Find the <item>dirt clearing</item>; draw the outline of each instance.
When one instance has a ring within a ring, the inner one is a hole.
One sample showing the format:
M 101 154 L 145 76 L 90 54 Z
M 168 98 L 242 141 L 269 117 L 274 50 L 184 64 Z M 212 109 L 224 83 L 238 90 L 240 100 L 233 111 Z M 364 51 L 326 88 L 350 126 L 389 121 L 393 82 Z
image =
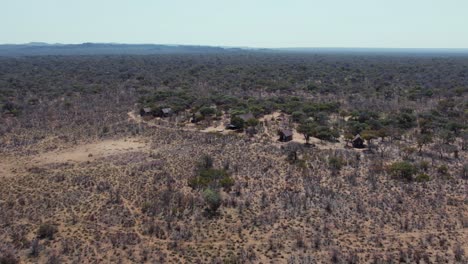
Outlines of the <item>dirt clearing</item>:
M 127 152 L 130 152 L 147 149 L 147 145 L 143 141 L 133 138 L 122 138 L 124 139 L 110 140 L 106 140 L 99 142 L 81 145 L 57 151 L 47 152 L 34 157 L 32 160 L 32 165 L 37 165 L 54 163 L 73 162 L 83 162 L 92 161 L 99 158 L 106 157 L 111 155 L 120 154 Z

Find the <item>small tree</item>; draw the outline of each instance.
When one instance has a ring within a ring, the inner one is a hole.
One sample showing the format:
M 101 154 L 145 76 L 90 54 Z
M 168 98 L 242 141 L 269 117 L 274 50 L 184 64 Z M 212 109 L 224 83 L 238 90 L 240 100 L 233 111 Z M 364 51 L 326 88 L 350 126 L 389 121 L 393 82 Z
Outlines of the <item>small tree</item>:
M 256 127 L 259 123 L 259 121 L 257 119 L 253 118 L 250 119 L 249 118 L 245 124 L 246 125 L 249 127 Z
M 432 135 L 428 133 L 424 134 L 418 134 L 417 137 L 417 143 L 419 150 L 419 155 L 420 153 L 421 155 L 423 146 L 424 146 L 431 143 L 432 141 Z
M 201 114 L 201 115 L 205 116 L 203 117 L 215 115 L 216 111 L 214 108 L 210 107 L 203 107 L 199 110 Z
M 243 129 L 245 124 L 243 123 L 245 123 L 243 119 L 237 116 L 235 116 L 231 118 L 231 123 L 230 121 L 231 125 L 232 125 L 239 129 Z
M 299 133 L 303 134 L 306 141 L 306 144 L 309 144 L 310 136 L 311 138 L 314 134 L 317 126 L 314 122 L 308 121 L 309 122 L 301 123 L 299 126 L 297 130 Z
M 331 156 L 330 158 L 329 156 L 328 163 L 329 169 L 331 170 L 333 174 L 337 174 L 342 168 L 343 167 L 345 162 L 344 161 L 341 157 L 335 156 Z
M 292 113 L 292 120 L 295 122 L 302 122 L 305 118 L 305 113 L 301 111 L 296 111 Z
M 213 158 L 209 155 L 203 155 L 198 164 L 199 169 L 209 169 L 213 167 Z
M 208 207 L 207 210 L 210 214 L 211 215 L 217 214 L 216 213 L 218 209 L 221 205 L 221 198 L 220 194 L 216 191 L 215 191 L 212 189 L 208 188 L 204 190 L 203 195 L 205 201 Z

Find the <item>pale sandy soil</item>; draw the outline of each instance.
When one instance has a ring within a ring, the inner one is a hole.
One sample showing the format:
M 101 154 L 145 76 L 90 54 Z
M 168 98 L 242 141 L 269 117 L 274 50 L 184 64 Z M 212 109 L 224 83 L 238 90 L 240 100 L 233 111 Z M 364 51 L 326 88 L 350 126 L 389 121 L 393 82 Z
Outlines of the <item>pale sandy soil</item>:
M 222 133 L 226 133 L 229 131 L 226 131 L 225 126 L 223 123 L 219 123 L 219 124 L 211 126 L 208 127 L 202 130 L 199 131 L 202 132 L 215 132 Z
M 11 177 L 34 167 L 50 164 L 59 163 L 71 163 L 90 162 L 100 158 L 104 158 L 113 155 L 144 150 L 148 150 L 149 146 L 142 140 L 138 138 L 123 138 L 119 139 L 109 139 L 98 142 L 80 145 L 63 149 L 45 152 L 30 156 L 21 156 L 17 157 L 9 156 L 0 156 L 0 177 Z
M 36 156 L 31 159 L 31 164 L 36 165 L 53 163 L 76 162 L 85 162 L 117 154 L 121 154 L 123 153 L 146 149 L 147 147 L 145 143 L 135 138 L 124 138 L 115 140 L 113 139 L 106 140 L 99 142 L 81 145 L 71 148 L 43 153 Z
M 0 159 L 0 178 L 3 177 L 10 177 L 15 174 L 15 173 L 19 170 L 17 169 L 22 167 L 22 162 L 19 160 L 15 158 L 6 156 L 1 156 Z
M 281 112 L 277 111 L 270 114 L 262 116 L 264 117 L 259 118 L 259 121 L 262 122 L 266 121 L 269 122 L 273 120 L 277 120 L 276 119 L 281 117 L 283 114 Z
M 233 131 L 228 130 L 226 129 L 226 125 L 229 124 L 230 119 L 229 121 L 228 115 L 226 115 L 223 111 L 223 114 L 220 119 L 221 120 L 214 120 L 211 124 L 211 125 L 199 131 L 209 133 L 213 133 L 214 132 L 224 134 L 232 133 Z

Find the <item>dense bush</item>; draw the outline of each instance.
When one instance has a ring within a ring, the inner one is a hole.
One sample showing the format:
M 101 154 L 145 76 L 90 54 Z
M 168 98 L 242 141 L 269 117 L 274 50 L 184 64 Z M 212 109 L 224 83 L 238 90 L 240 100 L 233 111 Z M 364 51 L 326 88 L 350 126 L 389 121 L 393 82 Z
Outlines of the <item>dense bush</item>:
M 402 162 L 396 162 L 390 165 L 387 170 L 394 177 L 398 179 L 403 179 L 408 181 L 412 181 L 414 176 L 418 171 L 417 167 L 410 163 L 405 161 L 400 161 Z
M 210 107 L 203 107 L 199 110 L 201 114 L 201 115 L 205 116 L 203 117 L 215 115 L 216 111 L 214 108 Z
M 230 124 L 239 129 L 245 128 L 244 127 L 245 124 L 244 120 L 237 116 L 233 116 L 231 119 Z
M 311 137 L 315 137 L 324 140 L 332 141 L 339 137 L 339 132 L 336 130 L 324 125 L 320 125 L 315 122 L 316 121 L 307 120 L 299 125 L 297 129 L 298 132 L 304 135 L 305 138 L 307 143 L 309 142 L 310 138 Z
M 188 184 L 191 188 L 196 189 L 212 188 L 213 189 L 223 188 L 226 190 L 228 190 L 233 186 L 235 182 L 234 180 L 225 169 L 217 169 L 213 168 L 213 159 L 209 155 L 204 155 L 198 164 L 197 172 L 196 170 L 197 175 L 193 177 L 188 180 Z

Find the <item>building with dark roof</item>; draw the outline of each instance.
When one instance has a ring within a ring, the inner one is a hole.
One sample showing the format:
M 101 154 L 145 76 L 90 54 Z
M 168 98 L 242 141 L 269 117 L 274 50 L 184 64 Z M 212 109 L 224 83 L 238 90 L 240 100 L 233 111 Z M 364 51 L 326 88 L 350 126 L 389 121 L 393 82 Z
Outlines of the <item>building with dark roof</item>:
M 355 148 L 363 148 L 365 147 L 364 142 L 364 141 L 359 134 L 357 134 L 352 141 L 352 146 Z
M 278 132 L 279 138 L 280 136 L 279 141 L 283 142 L 287 142 L 292 140 L 293 138 L 293 131 L 289 129 L 280 129 Z

